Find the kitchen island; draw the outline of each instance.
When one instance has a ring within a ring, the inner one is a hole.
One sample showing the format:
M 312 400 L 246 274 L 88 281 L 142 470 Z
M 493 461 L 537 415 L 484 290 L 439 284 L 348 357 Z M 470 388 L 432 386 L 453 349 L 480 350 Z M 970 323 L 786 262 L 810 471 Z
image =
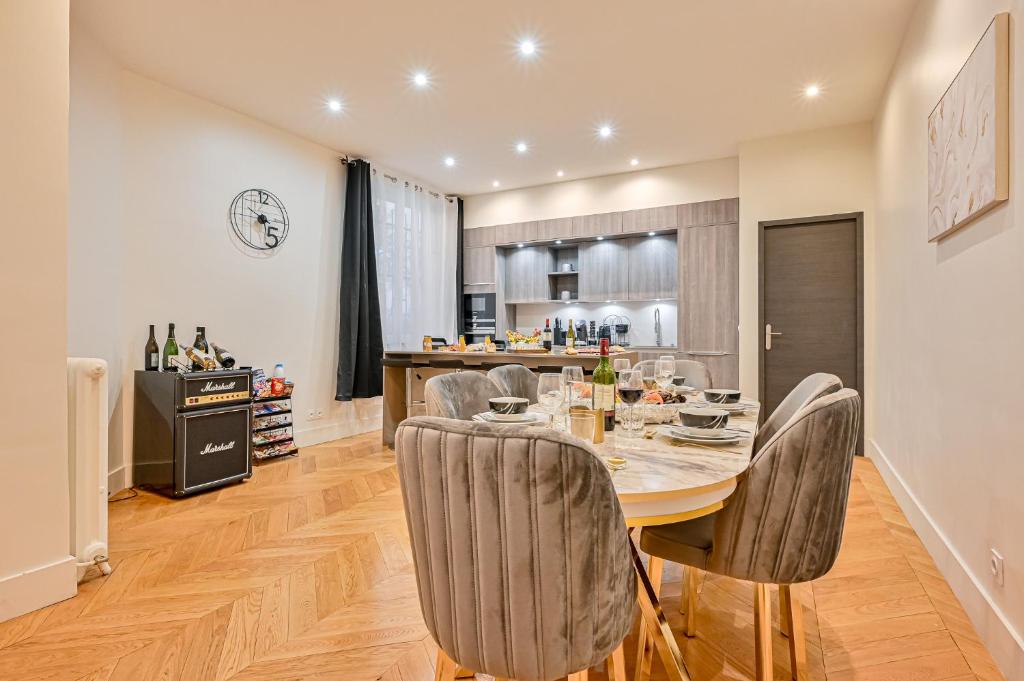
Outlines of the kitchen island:
M 424 413 L 423 385 L 430 377 L 455 371 L 456 367 L 443 365 L 462 361 L 463 370 L 486 371 L 500 364 L 519 364 L 539 373 L 546 370 L 559 371 L 565 366 L 581 366 L 589 374 L 598 364 L 600 357 L 596 354 L 584 354 L 568 355 L 557 349 L 549 353 L 481 352 L 464 352 L 408 350 L 398 349 L 384 351 L 383 443 L 393 447 L 395 431 L 399 423 L 407 417 Z M 611 359 L 625 358 L 634 364 L 638 358 L 637 352 L 627 351 L 610 354 Z

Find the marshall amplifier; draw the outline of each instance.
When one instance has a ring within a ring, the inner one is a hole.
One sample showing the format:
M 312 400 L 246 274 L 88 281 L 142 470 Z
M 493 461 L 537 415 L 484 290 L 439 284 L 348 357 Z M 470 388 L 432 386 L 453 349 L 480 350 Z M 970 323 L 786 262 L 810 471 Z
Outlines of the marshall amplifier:
M 220 370 L 185 373 L 135 371 L 133 471 L 134 483 L 169 496 L 179 497 L 246 479 L 252 476 L 251 455 L 252 408 L 251 403 L 251 373 L 247 370 Z

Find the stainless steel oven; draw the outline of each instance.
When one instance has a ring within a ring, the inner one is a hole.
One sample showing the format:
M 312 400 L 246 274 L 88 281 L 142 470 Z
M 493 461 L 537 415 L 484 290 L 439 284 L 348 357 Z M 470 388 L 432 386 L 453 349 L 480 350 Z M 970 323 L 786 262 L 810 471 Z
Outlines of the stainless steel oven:
M 494 339 L 496 334 L 496 306 L 494 293 L 468 293 L 463 296 L 465 326 L 463 330 L 467 343 L 474 343 L 483 342 L 487 335 Z

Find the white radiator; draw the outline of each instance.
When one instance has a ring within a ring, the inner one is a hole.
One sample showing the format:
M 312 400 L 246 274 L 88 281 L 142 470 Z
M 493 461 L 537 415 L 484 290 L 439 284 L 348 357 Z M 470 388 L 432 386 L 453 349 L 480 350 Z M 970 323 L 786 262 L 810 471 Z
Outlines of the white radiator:
M 108 553 L 107 479 L 108 471 L 108 389 L 107 364 L 104 360 L 91 358 L 68 358 L 68 441 L 70 501 L 70 552 L 77 558 L 79 582 L 91 564 L 98 565 L 103 574 L 109 574 Z

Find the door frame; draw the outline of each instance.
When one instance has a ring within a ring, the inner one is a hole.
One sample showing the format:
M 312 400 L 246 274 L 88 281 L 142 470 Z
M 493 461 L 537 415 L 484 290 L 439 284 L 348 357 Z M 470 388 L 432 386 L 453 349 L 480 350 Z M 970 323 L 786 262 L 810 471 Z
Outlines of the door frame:
M 866 413 L 864 389 L 864 216 L 862 212 L 855 212 L 797 218 L 762 221 L 758 222 L 758 377 L 759 399 L 763 400 L 765 393 L 765 342 L 764 338 L 765 322 L 765 281 L 764 238 L 766 229 L 785 227 L 794 227 L 812 223 L 843 222 L 853 220 L 855 224 L 856 235 L 857 283 L 856 288 L 857 360 L 857 378 L 862 404 L 862 414 Z M 863 417 L 860 429 L 860 451 L 864 451 L 862 441 L 864 430 Z M 762 409 L 762 418 L 766 417 Z

